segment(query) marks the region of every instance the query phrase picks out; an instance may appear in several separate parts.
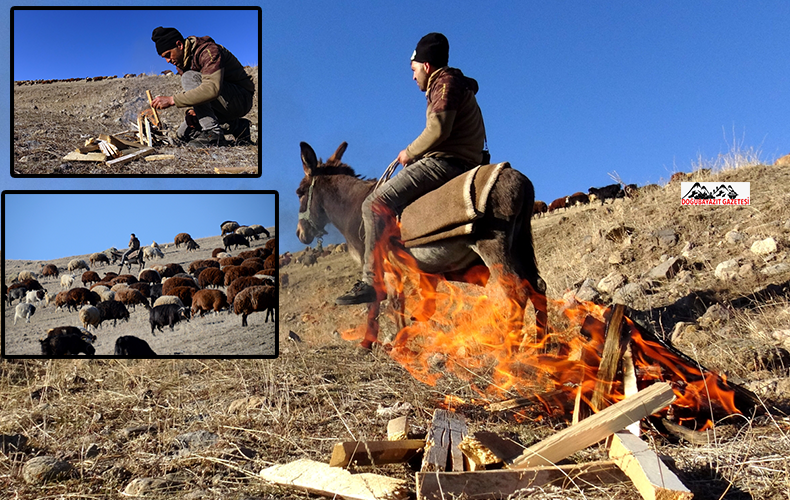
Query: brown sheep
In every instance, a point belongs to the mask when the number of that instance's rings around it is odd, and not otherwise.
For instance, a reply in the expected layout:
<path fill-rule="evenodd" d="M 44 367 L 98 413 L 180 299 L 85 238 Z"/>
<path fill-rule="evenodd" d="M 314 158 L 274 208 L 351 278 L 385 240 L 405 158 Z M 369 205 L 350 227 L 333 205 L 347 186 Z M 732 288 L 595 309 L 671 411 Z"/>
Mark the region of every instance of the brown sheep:
<path fill-rule="evenodd" d="M 188 267 L 188 273 L 191 274 L 197 269 L 201 267 L 213 267 L 220 268 L 220 264 L 218 261 L 211 259 L 203 259 L 201 260 L 197 260 L 190 263 Z"/>
<path fill-rule="evenodd" d="M 128 285 L 129 289 L 134 289 L 140 291 L 143 296 L 150 299 L 151 293 L 151 284 L 146 282 L 139 282 Z"/>
<path fill-rule="evenodd" d="M 89 303 L 91 305 L 96 306 L 101 300 L 100 296 L 95 292 L 91 291 L 86 288 L 79 287 L 71 289 L 66 292 L 65 305 L 69 310 L 73 308 L 77 310 L 84 305 Z"/>
<path fill-rule="evenodd" d="M 43 267 L 41 271 L 41 275 L 47 277 L 57 277 L 59 274 L 58 267 L 53 264 L 48 264 Z"/>
<path fill-rule="evenodd" d="M 253 268 L 245 266 L 229 266 L 223 269 L 225 275 L 225 280 L 224 282 L 225 286 L 229 286 L 235 279 L 244 276 L 250 276 L 254 275 L 256 271 Z"/>
<path fill-rule="evenodd" d="M 184 286 L 193 288 L 198 290 L 198 286 L 192 278 L 178 277 L 174 277 L 166 279 L 162 286 L 162 295 L 170 295 L 169 291 L 177 287 L 184 287 Z"/>
<path fill-rule="evenodd" d="M 240 257 L 245 260 L 251 258 L 260 257 L 258 249 L 256 249 L 254 250 L 243 251 L 238 254 L 238 257 Z"/>
<path fill-rule="evenodd" d="M 237 296 L 234 301 L 234 314 L 242 314 L 242 326 L 247 327 L 247 316 L 255 311 L 266 312 L 265 322 L 268 322 L 269 316 L 275 321 L 275 310 L 277 306 L 277 296 L 275 288 L 271 286 L 254 286 L 243 289 Z"/>
<path fill-rule="evenodd" d="M 144 305 L 146 309 L 150 309 L 150 305 L 148 301 L 139 290 L 128 288 L 116 291 L 115 300 L 120 302 L 127 306 L 132 306 L 133 308 L 137 305 Z"/>
<path fill-rule="evenodd" d="M 548 206 L 545 202 L 540 200 L 536 200 L 533 205 L 533 217 L 539 217 L 544 214 L 548 211 Z"/>
<path fill-rule="evenodd" d="M 175 236 L 174 242 L 177 249 L 181 244 L 185 244 L 189 241 L 193 239 L 192 238 L 188 233 L 180 233 Z"/>
<path fill-rule="evenodd" d="M 244 259 L 238 256 L 234 256 L 232 257 L 228 257 L 220 259 L 219 263 L 222 268 L 229 266 L 237 266 L 242 263 Z"/>
<path fill-rule="evenodd" d="M 198 283 L 201 288 L 206 288 L 210 286 L 220 287 L 224 285 L 224 281 L 225 273 L 219 269 L 210 267 L 203 270 L 198 277 Z"/>
<path fill-rule="evenodd" d="M 223 253 L 224 252 L 224 248 L 216 248 L 212 250 L 212 255 L 211 253 L 212 258 L 216 258 L 219 253 Z"/>
<path fill-rule="evenodd" d="M 226 295 L 222 291 L 205 289 L 195 292 L 192 296 L 192 301 L 191 312 L 194 318 L 197 312 L 199 312 L 201 317 L 206 312 L 212 310 L 216 313 L 221 310 L 229 308 Z"/>
<path fill-rule="evenodd" d="M 265 243 L 264 248 L 267 249 L 274 251 L 276 247 L 276 238 L 272 238 Z"/>
<path fill-rule="evenodd" d="M 179 287 L 174 287 L 166 292 L 165 294 L 163 290 L 163 295 L 170 295 L 178 297 L 181 301 L 185 307 L 190 307 L 192 303 L 192 298 L 194 293 L 198 291 L 197 289 L 189 286 L 177 286 Z"/>
<path fill-rule="evenodd" d="M 254 268 L 256 272 L 261 270 L 265 268 L 264 260 L 259 257 L 255 257 L 251 258 L 246 258 L 240 265 Z"/>
<path fill-rule="evenodd" d="M 55 303 L 56 309 L 62 308 L 67 305 L 66 304 L 66 300 L 68 292 L 68 290 L 64 291 L 62 291 L 57 294 L 54 301 Z"/>
<path fill-rule="evenodd" d="M 264 268 L 276 268 L 278 263 L 278 259 L 273 255 L 269 255 L 271 256 L 267 257 L 264 263 Z"/>
<path fill-rule="evenodd" d="M 101 280 L 100 276 L 94 271 L 87 271 L 82 274 L 81 280 L 83 284 L 87 286 L 90 282 L 91 284 L 100 282 Z"/>
<path fill-rule="evenodd" d="M 143 269 L 138 275 L 138 279 L 140 282 L 155 283 L 161 283 L 161 278 L 160 273 L 152 269 Z"/>
<path fill-rule="evenodd" d="M 137 283 L 138 279 L 132 275 L 120 275 L 113 278 L 110 282 L 111 286 L 115 285 L 119 283 L 124 283 L 128 284 Z"/>
<path fill-rule="evenodd" d="M 160 273 L 162 278 L 175 276 L 176 274 L 185 273 L 183 267 L 179 264 L 173 263 L 169 263 L 171 264 L 166 264 L 162 272 Z"/>
<path fill-rule="evenodd" d="M 264 279 L 252 276 L 244 276 L 236 279 L 227 287 L 227 296 L 229 304 L 233 304 L 236 296 L 244 289 L 251 286 L 260 286 L 268 284 Z"/>

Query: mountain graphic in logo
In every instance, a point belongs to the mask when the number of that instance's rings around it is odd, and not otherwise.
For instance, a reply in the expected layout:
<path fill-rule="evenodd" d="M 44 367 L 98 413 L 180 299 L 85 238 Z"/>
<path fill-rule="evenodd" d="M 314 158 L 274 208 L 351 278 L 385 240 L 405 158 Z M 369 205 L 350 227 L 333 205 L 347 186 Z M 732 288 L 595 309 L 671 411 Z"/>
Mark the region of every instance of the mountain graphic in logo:
<path fill-rule="evenodd" d="M 708 191 L 706 187 L 701 185 L 699 182 L 695 182 L 691 189 L 681 198 L 686 199 L 722 199 L 726 198 L 733 199 L 737 198 L 738 194 L 731 186 L 725 184 L 721 184 L 712 191 Z"/>

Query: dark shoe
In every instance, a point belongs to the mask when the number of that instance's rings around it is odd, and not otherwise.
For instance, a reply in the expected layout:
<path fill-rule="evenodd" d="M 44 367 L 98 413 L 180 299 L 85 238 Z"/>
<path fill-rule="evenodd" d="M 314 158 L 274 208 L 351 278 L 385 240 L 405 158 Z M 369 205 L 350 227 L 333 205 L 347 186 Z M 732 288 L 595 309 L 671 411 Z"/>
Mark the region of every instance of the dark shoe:
<path fill-rule="evenodd" d="M 227 124 L 227 131 L 234 136 L 235 145 L 240 146 L 252 145 L 251 134 L 250 135 L 251 125 L 250 121 L 244 118 L 239 118 Z"/>
<path fill-rule="evenodd" d="M 377 294 L 375 288 L 371 285 L 363 281 L 358 281 L 352 288 L 350 292 L 337 298 L 335 302 L 338 305 L 351 305 L 376 302 L 377 298 Z"/>
<path fill-rule="evenodd" d="M 214 146 L 227 146 L 228 144 L 221 130 L 217 130 L 215 131 L 201 131 L 195 134 L 193 138 L 191 138 L 187 144 L 192 147 L 196 147 L 200 148 Z"/>

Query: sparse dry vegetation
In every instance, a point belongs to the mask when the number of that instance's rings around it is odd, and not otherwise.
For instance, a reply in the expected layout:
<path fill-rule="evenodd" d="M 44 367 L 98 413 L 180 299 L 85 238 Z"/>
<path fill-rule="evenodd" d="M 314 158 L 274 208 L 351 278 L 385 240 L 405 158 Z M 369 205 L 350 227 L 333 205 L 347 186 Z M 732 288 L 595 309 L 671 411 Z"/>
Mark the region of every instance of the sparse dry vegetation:
<path fill-rule="evenodd" d="M 289 278 L 280 291 L 280 358 L 273 360 L 81 360 L 73 361 L 4 360 L 0 365 L 0 435 L 21 434 L 29 439 L 22 452 L 5 449 L 0 457 L 0 487 L 12 498 L 115 498 L 135 478 L 153 477 L 171 481 L 172 491 L 158 495 L 162 498 L 308 498 L 306 494 L 267 485 L 255 476 L 264 467 L 305 457 L 327 462 L 333 444 L 339 440 L 384 438 L 387 419 L 404 414 L 411 415 L 413 433 L 424 432 L 433 411 L 450 395 L 464 399 L 454 407 L 466 417 L 472 430 L 492 430 L 528 445 L 567 425 L 563 416 L 528 407 L 516 414 L 493 414 L 471 401 L 479 396 L 467 382 L 448 374 L 432 387 L 416 381 L 381 348 L 367 353 L 338 335 L 364 322 L 364 306 L 336 307 L 333 299 L 356 280 L 359 270 L 347 253 L 331 253 L 309 267 L 294 261 L 279 270 Z M 630 315 L 704 366 L 724 373 L 759 396 L 764 407 L 758 415 L 735 415 L 716 423 L 714 444 L 697 446 L 647 429 L 644 439 L 661 455 L 671 459 L 680 477 L 699 500 L 733 499 L 790 500 L 790 371 L 790 284 L 789 264 L 790 234 L 787 182 L 790 167 L 755 165 L 700 174 L 703 180 L 751 181 L 751 207 L 680 207 L 679 185 L 672 184 L 635 199 L 580 207 L 535 220 L 534 229 L 539 268 L 555 301 L 590 278 L 594 288 L 613 271 L 639 286 L 628 294 L 599 292 L 600 303 L 626 298 Z M 629 483 L 614 487 L 573 489 L 539 488 L 519 493 L 515 498 L 568 499 L 640 499 Z M 42 486 L 25 483 L 20 474 L 24 463 L 38 455 L 53 455 L 74 465 L 70 478 Z M 651 278 L 649 272 L 662 261 L 683 256 L 681 268 L 668 279 Z M 216 435 L 216 443 L 185 448 L 176 437 L 202 430 Z M 364 468 L 371 471 L 412 480 L 413 472 L 405 465 Z M 592 447 L 569 458 L 578 462 L 605 458 L 604 447 Z M 774 237 L 778 250 L 764 255 L 752 253 L 752 243 Z M 715 276 L 719 263 L 736 258 L 739 267 L 725 279 Z M 392 338 L 395 325 L 385 318 L 381 337 Z M 127 430 L 138 426 L 154 426 L 137 435 Z M 99 454 L 85 455 L 94 442 Z M 302 341 L 289 340 L 292 330 Z"/>

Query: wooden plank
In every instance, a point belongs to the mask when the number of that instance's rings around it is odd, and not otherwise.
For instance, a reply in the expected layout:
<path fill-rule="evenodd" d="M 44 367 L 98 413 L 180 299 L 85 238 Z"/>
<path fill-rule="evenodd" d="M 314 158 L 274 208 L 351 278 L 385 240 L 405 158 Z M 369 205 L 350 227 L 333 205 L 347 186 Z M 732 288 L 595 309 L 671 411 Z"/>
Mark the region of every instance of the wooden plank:
<path fill-rule="evenodd" d="M 146 162 L 147 161 L 153 161 L 170 160 L 175 159 L 175 155 L 171 154 L 158 154 L 156 155 L 150 155 L 145 157 Z"/>
<path fill-rule="evenodd" d="M 596 376 L 597 380 L 590 403 L 593 411 L 599 411 L 612 403 L 609 399 L 615 375 L 624 351 L 630 340 L 630 328 L 623 328 L 625 305 L 617 304 L 613 307 L 607 326 L 601 361 Z"/>
<path fill-rule="evenodd" d="M 426 438 L 426 446 L 421 471 L 445 471 L 449 465 L 450 470 L 463 470 L 463 454 L 458 447 L 466 434 L 466 423 L 463 417 L 447 410 L 437 409 L 434 413 L 432 423 Z"/>
<path fill-rule="evenodd" d="M 636 394 L 638 391 L 636 371 L 633 359 L 633 355 L 629 344 L 624 351 L 622 359 L 623 373 L 623 391 L 626 398 Z M 638 437 L 641 433 L 640 424 L 638 421 L 629 425 L 626 429 L 634 435 Z"/>
<path fill-rule="evenodd" d="M 489 466 L 505 462 L 509 462 L 520 455 L 524 450 L 523 446 L 511 440 L 502 438 L 497 434 L 493 432 L 483 431 L 478 431 L 471 435 L 466 436 L 462 441 L 459 447 L 466 457 L 474 464 L 476 470 L 485 468 Z"/>
<path fill-rule="evenodd" d="M 384 441 L 361 441 L 340 442 L 335 445 L 329 464 L 333 467 L 344 467 L 352 463 L 360 466 L 369 465 L 377 465 L 406 462 L 419 453 L 425 446 L 425 440 L 414 440 Z"/>
<path fill-rule="evenodd" d="M 155 150 L 151 147 L 145 147 L 133 152 L 125 155 L 113 160 L 107 161 L 106 163 L 108 166 L 121 165 L 140 158 L 153 153 Z"/>
<path fill-rule="evenodd" d="M 160 125 L 160 120 L 159 118 L 156 110 L 152 105 L 153 98 L 150 90 L 146 90 L 146 95 L 151 106 L 151 109 L 153 113 L 154 123 L 158 128 Z"/>
<path fill-rule="evenodd" d="M 600 441 L 630 424 L 663 409 L 676 399 L 670 384 L 659 382 L 633 396 L 627 398 L 571 426 L 528 448 L 510 464 L 512 468 L 524 468 L 533 466 L 554 464 L 574 453 Z"/>
<path fill-rule="evenodd" d="M 247 166 L 245 167 L 215 167 L 214 170 L 216 174 L 253 174 L 257 173 L 257 167 Z"/>
<path fill-rule="evenodd" d="M 370 473 L 352 474 L 346 469 L 331 467 L 327 464 L 307 459 L 301 459 L 291 463 L 273 466 L 262 470 L 259 475 L 263 479 L 273 483 L 324 496 L 333 497 L 337 496 L 350 500 L 397 500 L 409 498 L 409 490 L 404 480 L 391 478 Z"/>
<path fill-rule="evenodd" d="M 409 431 L 408 417 L 405 415 L 389 421 L 387 427 L 387 438 L 391 441 L 404 440 L 408 439 L 408 429 Z"/>
<path fill-rule="evenodd" d="M 693 498 L 693 494 L 646 444 L 639 438 L 626 431 L 621 431 L 613 434 L 608 455 L 623 471 L 631 480 L 645 500 L 689 500 Z"/>
<path fill-rule="evenodd" d="M 105 161 L 106 157 L 104 153 L 98 152 L 93 152 L 84 154 L 77 151 L 72 151 L 62 158 L 65 161 Z"/>
<path fill-rule="evenodd" d="M 138 137 L 138 141 L 140 144 L 144 144 L 144 136 L 142 120 L 142 115 L 138 115 L 137 120 Z"/>
<path fill-rule="evenodd" d="M 100 134 L 98 138 L 102 141 L 106 142 L 118 149 L 126 149 L 130 147 L 138 147 L 138 145 L 134 143 L 129 144 L 128 142 L 121 139 L 112 135 L 106 134 Z"/>
<path fill-rule="evenodd" d="M 86 154 L 92 152 L 98 151 L 100 148 L 98 143 L 89 143 L 91 144 L 86 144 L 85 146 L 77 148 L 76 151 L 82 154 Z"/>
<path fill-rule="evenodd" d="M 149 147 L 152 147 L 153 138 L 151 128 L 151 123 L 147 116 L 144 120 L 146 132 L 146 142 Z"/>
<path fill-rule="evenodd" d="M 416 472 L 417 500 L 440 500 L 460 497 L 472 499 L 495 499 L 506 498 L 522 488 L 556 485 L 565 488 L 579 488 L 590 485 L 599 486 L 622 483 L 628 479 L 611 460 L 581 464 L 533 467 L 521 470 L 501 470 L 470 472 Z"/>

